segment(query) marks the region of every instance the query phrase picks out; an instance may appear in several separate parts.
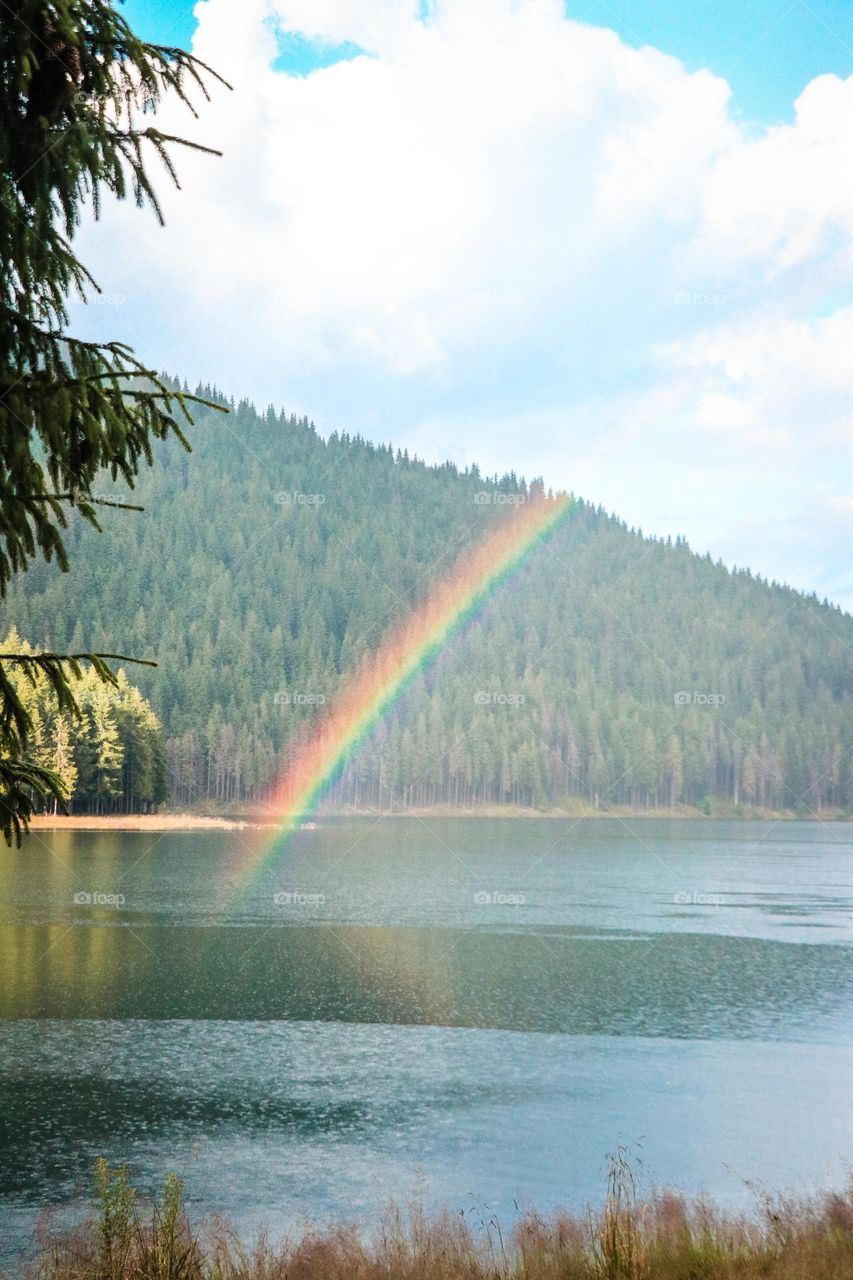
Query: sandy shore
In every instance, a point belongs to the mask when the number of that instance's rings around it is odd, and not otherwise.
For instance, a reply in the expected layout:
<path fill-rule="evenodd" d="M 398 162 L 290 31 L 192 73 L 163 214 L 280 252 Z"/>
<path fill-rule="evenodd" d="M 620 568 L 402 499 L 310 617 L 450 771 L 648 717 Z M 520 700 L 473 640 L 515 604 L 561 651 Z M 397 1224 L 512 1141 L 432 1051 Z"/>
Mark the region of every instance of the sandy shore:
<path fill-rule="evenodd" d="M 125 815 L 36 815 L 30 825 L 33 830 L 79 830 L 84 831 L 115 830 L 161 832 L 166 831 L 187 831 L 199 829 L 239 829 L 261 824 L 223 818 L 202 816 L 184 813 L 174 814 Z"/>

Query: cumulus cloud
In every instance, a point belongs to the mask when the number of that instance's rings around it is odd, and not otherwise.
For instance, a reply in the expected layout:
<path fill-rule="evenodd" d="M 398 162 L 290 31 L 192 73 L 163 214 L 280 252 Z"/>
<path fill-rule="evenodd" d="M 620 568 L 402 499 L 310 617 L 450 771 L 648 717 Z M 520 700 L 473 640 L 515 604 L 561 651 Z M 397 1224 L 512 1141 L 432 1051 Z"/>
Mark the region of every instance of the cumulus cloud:
<path fill-rule="evenodd" d="M 794 124 L 774 127 L 755 140 L 742 140 L 719 158 L 709 187 L 698 242 L 709 259 L 718 258 L 734 271 L 742 270 L 743 263 L 752 259 L 766 279 L 814 259 L 822 253 L 835 251 L 850 273 L 850 237 L 853 232 L 853 77 L 844 81 L 833 75 L 822 75 L 810 83 L 796 101 Z"/>
<path fill-rule="evenodd" d="M 736 325 L 723 325 L 703 332 L 686 342 L 676 342 L 663 349 L 661 355 L 684 374 L 681 385 L 684 401 L 695 425 L 717 433 L 735 433 L 742 445 L 772 446 L 800 459 L 820 448 L 837 457 L 840 451 L 852 449 L 853 439 L 853 307 L 843 307 L 831 315 L 808 320 L 781 313 L 742 319 Z"/>
<path fill-rule="evenodd" d="M 105 288 L 128 299 L 121 317 L 128 337 L 163 367 L 314 415 L 321 427 L 345 426 L 437 456 L 454 451 L 493 467 L 539 472 L 615 507 L 626 500 L 644 527 L 691 534 L 692 507 L 679 487 L 685 472 L 712 466 L 717 507 L 704 515 L 722 538 L 750 480 L 760 512 L 760 482 L 771 458 L 779 490 L 805 510 L 850 445 L 851 340 L 853 336 L 853 82 L 822 75 L 803 89 L 791 125 L 762 130 L 734 122 L 726 82 L 707 71 L 692 73 L 662 50 L 627 48 L 613 32 L 571 21 L 558 0 L 299 0 L 200 0 L 194 50 L 235 84 L 204 109 L 195 135 L 224 149 L 220 162 L 187 154 L 181 165 L 184 190 L 166 199 L 166 234 L 129 209 L 111 209 L 83 246 Z M 363 52 L 305 76 L 288 75 L 276 66 L 281 39 L 289 35 Z M 187 120 L 168 114 L 163 126 L 185 131 Z M 104 308 L 85 321 L 103 330 Z M 731 465 L 718 465 L 722 439 Z"/>

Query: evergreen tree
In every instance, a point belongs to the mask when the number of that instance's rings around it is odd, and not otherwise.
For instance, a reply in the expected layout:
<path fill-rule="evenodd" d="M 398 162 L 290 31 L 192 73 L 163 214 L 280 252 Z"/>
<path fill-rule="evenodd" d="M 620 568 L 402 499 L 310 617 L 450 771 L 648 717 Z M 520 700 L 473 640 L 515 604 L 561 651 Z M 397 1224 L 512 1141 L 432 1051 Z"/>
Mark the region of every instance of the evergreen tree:
<path fill-rule="evenodd" d="M 123 343 L 86 343 L 68 332 L 68 301 L 74 292 L 84 299 L 98 286 L 71 247 L 85 200 L 90 199 L 97 215 L 103 193 L 149 205 L 163 219 L 146 167 L 148 155 L 157 156 L 177 183 L 169 148 L 178 144 L 209 150 L 157 130 L 150 121 L 165 93 L 173 93 L 192 110 L 191 89 L 206 93 L 205 80 L 215 74 L 184 50 L 142 43 L 108 0 L 22 0 L 0 25 L 0 538 L 0 592 L 40 554 L 68 569 L 66 534 L 70 509 L 98 529 L 96 506 L 132 506 L 96 497 L 96 480 L 103 469 L 132 486 L 142 465 L 152 460 L 152 442 L 174 435 L 181 441 L 194 398 L 156 376 Z M 106 661 L 114 654 L 44 652 L 37 657 L 11 651 L 0 655 L 0 827 L 7 839 L 19 837 L 36 800 L 64 802 L 62 775 L 35 760 L 32 724 L 9 671 L 16 666 L 48 677 L 63 715 L 77 713 L 70 685 L 88 659 L 100 680 L 115 681 Z"/>
<path fill-rule="evenodd" d="M 18 697 L 26 708 L 33 728 L 29 746 L 37 763 L 54 771 L 62 778 L 68 804 L 75 812 L 148 812 L 166 796 L 165 748 L 162 728 L 149 703 L 128 680 L 122 668 L 117 672 L 115 685 L 101 681 L 91 667 L 70 680 L 70 691 L 79 712 L 73 717 L 57 713 L 49 679 L 34 666 L 28 669 L 36 673 L 32 679 L 23 665 L 11 673 Z M 34 658 L 41 656 L 12 629 L 4 644 Z M 50 796 L 34 807 L 55 812 L 55 803 Z"/>

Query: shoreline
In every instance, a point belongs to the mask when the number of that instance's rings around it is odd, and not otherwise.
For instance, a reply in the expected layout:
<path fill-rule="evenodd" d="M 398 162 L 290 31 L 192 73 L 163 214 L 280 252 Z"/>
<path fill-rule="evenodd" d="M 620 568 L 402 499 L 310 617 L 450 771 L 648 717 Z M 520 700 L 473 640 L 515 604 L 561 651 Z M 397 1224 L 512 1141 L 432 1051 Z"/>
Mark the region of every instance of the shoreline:
<path fill-rule="evenodd" d="M 318 826 L 343 819 L 393 819 L 482 818 L 506 820 L 532 819 L 547 820 L 586 819 L 607 820 L 703 820 L 790 822 L 841 822 L 853 820 L 849 814 L 839 811 L 799 814 L 793 811 L 779 811 L 742 807 L 727 809 L 723 806 L 708 813 L 686 806 L 672 808 L 644 809 L 619 806 L 604 810 L 584 806 L 568 809 L 538 810 L 513 806 L 484 805 L 476 808 L 438 806 L 392 811 L 372 809 L 349 809 L 317 814 L 314 820 Z M 156 814 L 66 815 L 43 814 L 34 816 L 30 824 L 31 831 L 103 831 L 188 832 L 200 830 L 234 830 L 278 828 L 283 824 L 280 814 L 261 812 L 255 815 L 207 815 L 188 812 L 168 812 Z"/>
<path fill-rule="evenodd" d="M 231 830 L 264 825 L 256 822 L 198 815 L 190 813 L 164 813 L 164 814 L 66 815 L 43 814 L 34 816 L 29 824 L 32 831 L 137 831 L 158 832 L 204 830 L 208 829 Z"/>

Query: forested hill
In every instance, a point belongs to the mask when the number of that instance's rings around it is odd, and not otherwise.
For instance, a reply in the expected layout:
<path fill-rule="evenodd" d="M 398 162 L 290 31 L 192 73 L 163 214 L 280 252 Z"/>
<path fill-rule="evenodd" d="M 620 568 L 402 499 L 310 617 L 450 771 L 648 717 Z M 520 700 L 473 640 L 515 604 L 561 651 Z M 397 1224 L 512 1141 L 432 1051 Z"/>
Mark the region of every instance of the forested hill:
<path fill-rule="evenodd" d="M 651 540 L 591 506 L 579 503 L 572 517 L 499 589 L 399 702 L 342 777 L 331 799 L 339 803 L 399 808 L 435 804 L 511 803 L 547 807 L 589 801 L 602 805 L 710 804 L 715 798 L 782 809 L 847 808 L 853 799 L 853 619 L 838 609 L 697 556 L 682 542 Z M 245 401 L 229 416 L 205 414 L 191 431 L 192 455 L 175 442 L 162 446 L 136 492 L 145 514 L 105 510 L 101 536 L 76 519 L 70 530 L 71 574 L 41 564 L 16 582 L 0 619 L 39 646 L 112 649 L 158 658 L 158 671 L 132 671 L 165 726 L 174 802 L 259 800 L 300 724 L 316 714 L 357 659 L 461 551 L 507 514 L 507 496 L 527 493 L 513 475 L 497 483 L 450 465 L 433 467 L 347 434 L 323 440 L 307 421 L 257 412 Z M 103 495 L 119 497 L 119 487 L 106 480 Z"/>

